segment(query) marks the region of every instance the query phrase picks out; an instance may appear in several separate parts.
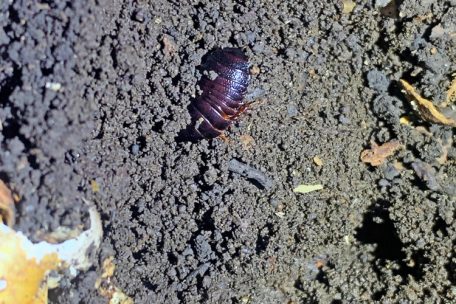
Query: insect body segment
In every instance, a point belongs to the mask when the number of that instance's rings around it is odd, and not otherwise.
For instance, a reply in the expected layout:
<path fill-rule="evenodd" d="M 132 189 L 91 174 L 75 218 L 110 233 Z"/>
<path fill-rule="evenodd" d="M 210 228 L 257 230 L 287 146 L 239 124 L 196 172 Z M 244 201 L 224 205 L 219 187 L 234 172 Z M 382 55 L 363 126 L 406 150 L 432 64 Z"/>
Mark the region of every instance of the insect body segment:
<path fill-rule="evenodd" d="M 204 66 L 206 70 L 215 72 L 218 76 L 214 79 L 210 79 L 204 75 L 199 84 L 202 94 L 193 101 L 189 107 L 189 111 L 192 118 L 192 125 L 190 129 L 192 139 L 200 139 L 204 138 L 209 139 L 214 138 L 222 134 L 245 109 L 245 104 L 243 100 L 245 94 L 250 80 L 248 59 L 240 49 L 234 48 L 225 48 L 219 49 L 210 54 Z"/>

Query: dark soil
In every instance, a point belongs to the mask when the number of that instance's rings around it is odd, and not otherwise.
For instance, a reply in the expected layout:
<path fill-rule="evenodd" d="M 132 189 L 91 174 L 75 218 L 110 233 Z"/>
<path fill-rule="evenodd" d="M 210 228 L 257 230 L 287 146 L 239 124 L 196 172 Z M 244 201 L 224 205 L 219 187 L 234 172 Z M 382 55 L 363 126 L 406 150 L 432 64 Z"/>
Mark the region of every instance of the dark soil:
<path fill-rule="evenodd" d="M 37 242 L 39 233 L 54 231 L 59 226 L 75 227 L 88 224 L 88 214 L 82 198 L 95 202 L 103 218 L 105 238 L 93 268 L 51 292 L 51 303 L 108 303 L 93 286 L 105 258 L 114 255 L 117 267 L 114 283 L 138 303 L 409 303 L 456 302 L 456 166 L 455 129 L 426 123 L 417 117 L 403 95 L 397 81 L 402 78 L 412 83 L 423 96 L 438 102 L 443 101 L 456 67 L 456 1 L 403 0 L 384 7 L 388 1 L 358 1 L 352 13 L 343 13 L 342 1 L 305 1 L 302 5 L 291 1 L 222 1 L 145 1 L 5 1 L 0 2 L 0 113 L 1 129 L 0 176 L 21 197 L 15 227 Z M 247 99 L 257 101 L 228 132 L 228 140 L 204 140 L 197 143 L 176 142 L 176 135 L 190 123 L 187 107 L 196 95 L 202 58 L 217 47 L 242 47 L 260 73 L 253 76 Z M 360 162 L 360 152 L 375 142 L 380 143 L 398 139 L 405 147 L 377 168 Z M 324 190 L 304 194 L 292 193 L 297 184 L 324 184 Z M 400 124 L 399 117 L 410 115 L 412 125 Z M 320 167 L 313 162 L 316 155 L 324 162 Z M 254 139 L 250 145 L 245 143 L 246 134 Z M 437 161 L 448 150 L 447 161 Z"/>

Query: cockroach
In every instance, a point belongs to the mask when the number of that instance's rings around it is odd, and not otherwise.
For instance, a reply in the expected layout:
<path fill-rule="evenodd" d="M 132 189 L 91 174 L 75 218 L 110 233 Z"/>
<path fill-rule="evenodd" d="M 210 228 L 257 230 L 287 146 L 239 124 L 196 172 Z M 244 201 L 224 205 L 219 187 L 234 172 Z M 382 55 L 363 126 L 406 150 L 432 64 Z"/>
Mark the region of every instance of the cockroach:
<path fill-rule="evenodd" d="M 238 118 L 240 114 L 246 110 L 246 105 L 243 100 L 245 94 L 250 81 L 249 66 L 248 59 L 241 49 L 237 48 L 225 48 L 218 49 L 209 54 L 203 68 L 210 74 L 211 71 L 217 73 L 216 77 L 212 79 L 208 76 L 204 75 L 199 82 L 199 86 L 202 92 L 189 106 L 189 112 L 191 116 L 192 122 L 186 131 L 188 139 L 192 141 L 203 139 L 211 139 L 219 136 Z"/>

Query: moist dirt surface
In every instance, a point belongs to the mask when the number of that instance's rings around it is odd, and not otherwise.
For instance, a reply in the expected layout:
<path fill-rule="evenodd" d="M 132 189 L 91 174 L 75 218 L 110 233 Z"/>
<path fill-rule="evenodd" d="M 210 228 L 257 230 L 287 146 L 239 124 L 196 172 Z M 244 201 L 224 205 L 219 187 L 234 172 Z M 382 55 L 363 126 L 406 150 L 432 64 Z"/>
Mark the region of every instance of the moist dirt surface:
<path fill-rule="evenodd" d="M 438 105 L 445 100 L 456 66 L 456 1 L 403 0 L 383 1 L 219 1 L 6 1 L 0 1 L 0 176 L 19 197 L 15 228 L 34 240 L 61 227 L 85 229 L 89 224 L 85 198 L 95 204 L 103 219 L 104 239 L 91 268 L 72 279 L 62 279 L 59 288 L 50 291 L 50 303 L 109 303 L 95 287 L 104 260 L 113 256 L 116 270 L 111 282 L 137 303 L 443 303 L 456 302 L 456 169 L 455 128 L 424 122 L 401 91 L 400 78 L 408 81 L 424 96 Z M 226 138 L 192 143 L 175 140 L 179 133 L 191 122 L 187 107 L 199 93 L 202 58 L 218 47 L 242 47 L 252 66 L 252 78 L 246 98 L 252 105 L 226 133 Z M 359 159 L 363 150 L 394 140 L 399 141 L 402 147 L 375 168 Z M 304 194 L 292 192 L 300 184 L 322 184 L 324 189 Z"/>

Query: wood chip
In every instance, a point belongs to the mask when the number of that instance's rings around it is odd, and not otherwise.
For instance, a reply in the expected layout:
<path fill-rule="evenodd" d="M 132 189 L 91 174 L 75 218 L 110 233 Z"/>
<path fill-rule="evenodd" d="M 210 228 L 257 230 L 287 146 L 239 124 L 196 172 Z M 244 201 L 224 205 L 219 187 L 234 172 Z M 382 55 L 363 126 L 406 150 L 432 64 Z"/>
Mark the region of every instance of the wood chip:
<path fill-rule="evenodd" d="M 319 156 L 315 156 L 313 159 L 314 163 L 318 166 L 322 166 L 323 164 L 323 162 Z"/>
<path fill-rule="evenodd" d="M 360 157 L 362 162 L 371 164 L 373 167 L 378 166 L 384 163 L 387 157 L 393 155 L 396 151 L 402 147 L 399 141 L 393 140 L 380 145 L 378 145 L 374 142 L 371 143 L 371 149 L 367 149 L 361 152 L 361 156 Z"/>
<path fill-rule="evenodd" d="M 15 220 L 15 209 L 13 197 L 10 190 L 9 189 L 4 183 L 4 182 L 0 180 L 0 219 L 4 222 L 10 227 L 14 226 Z"/>
<path fill-rule="evenodd" d="M 415 103 L 417 108 L 418 113 L 423 120 L 434 123 L 456 127 L 456 121 L 450 118 L 445 116 L 432 102 L 420 96 L 416 91 L 414 87 L 404 80 L 400 79 L 401 84 L 405 90 L 407 96 L 410 101 Z"/>

